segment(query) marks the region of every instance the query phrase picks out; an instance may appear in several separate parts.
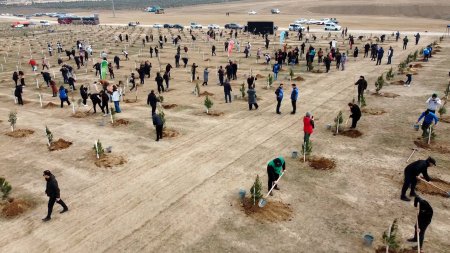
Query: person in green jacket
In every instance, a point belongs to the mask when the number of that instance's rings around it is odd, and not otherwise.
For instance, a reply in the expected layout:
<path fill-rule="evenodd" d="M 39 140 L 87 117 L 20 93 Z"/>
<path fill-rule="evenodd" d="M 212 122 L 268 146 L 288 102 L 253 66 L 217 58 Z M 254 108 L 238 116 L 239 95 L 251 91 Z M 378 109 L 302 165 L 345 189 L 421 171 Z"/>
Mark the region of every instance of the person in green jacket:
<path fill-rule="evenodd" d="M 267 166 L 268 180 L 268 192 L 272 188 L 273 184 L 277 181 L 279 177 L 285 170 L 285 162 L 284 158 L 280 156 L 281 157 L 276 158 L 269 162 Z M 280 189 L 277 185 L 273 188 L 276 190 L 280 190 Z M 270 195 L 272 196 L 273 194 L 271 191 Z"/>

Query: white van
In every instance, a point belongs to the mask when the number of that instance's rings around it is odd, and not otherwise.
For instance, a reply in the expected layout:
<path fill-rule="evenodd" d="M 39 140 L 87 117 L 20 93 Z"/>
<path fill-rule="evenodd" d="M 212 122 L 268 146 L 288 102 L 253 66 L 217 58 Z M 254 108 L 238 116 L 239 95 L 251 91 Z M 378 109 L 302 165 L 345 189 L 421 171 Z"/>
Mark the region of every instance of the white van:
<path fill-rule="evenodd" d="M 327 31 L 337 31 L 341 30 L 341 26 L 338 25 L 334 23 L 326 23 L 324 26 L 324 30 Z"/>
<path fill-rule="evenodd" d="M 299 30 L 303 31 L 305 29 L 302 25 L 295 23 L 291 23 L 289 26 L 289 31 L 299 31 Z"/>

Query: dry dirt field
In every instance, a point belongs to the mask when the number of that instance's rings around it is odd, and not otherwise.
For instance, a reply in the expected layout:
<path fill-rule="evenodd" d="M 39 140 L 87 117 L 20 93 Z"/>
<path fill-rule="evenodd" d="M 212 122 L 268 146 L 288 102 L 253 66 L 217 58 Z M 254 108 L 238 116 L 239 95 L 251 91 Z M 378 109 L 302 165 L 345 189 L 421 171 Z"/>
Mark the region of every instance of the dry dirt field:
<path fill-rule="evenodd" d="M 365 37 L 355 45 L 361 49 L 367 41 L 375 41 L 379 31 L 421 32 L 422 38 L 417 46 L 411 38 L 406 51 L 389 34 L 382 47 L 394 47 L 393 69 L 410 54 L 434 42 L 436 54 L 427 62 L 417 62 L 411 88 L 393 84 L 383 86 L 382 95 L 400 95 L 394 98 L 374 95 L 376 77 L 390 70 L 385 58 L 380 67 L 368 58 L 349 58 L 345 71 L 336 71 L 334 61 L 329 74 L 306 72 L 305 60 L 293 68 L 294 78 L 301 77 L 305 81 L 295 81 L 300 91 L 297 115 L 291 115 L 289 70 L 285 66 L 273 88 L 266 88 L 266 78 L 272 68 L 256 61 L 255 49 L 264 45 L 262 39 L 242 33 L 237 36 L 242 43 L 252 42 L 252 56 L 246 60 L 243 53 L 234 52 L 230 59 L 239 61 L 238 80 L 232 81 L 233 93 L 238 98 L 230 104 L 224 103 L 223 88 L 217 85 L 216 66 L 225 65 L 228 59 L 223 50 L 224 38 L 216 42 L 217 56 L 209 56 L 212 43 L 205 41 L 205 33 L 196 30 L 197 41 L 193 44 L 186 30 L 180 44 L 189 48 L 189 66 L 195 61 L 199 66 L 201 84 L 203 67 L 210 66 L 210 84 L 200 90 L 212 94 L 213 112 L 224 114 L 217 117 L 205 115 L 204 98 L 193 95 L 195 83 L 189 81 L 189 67 L 172 69 L 171 89 L 164 96 L 163 105 L 177 104 L 174 108 L 164 110 L 168 128 L 180 135 L 157 142 L 145 98 L 151 89 L 156 89 L 154 78 L 159 66 L 158 59 L 148 55 L 149 44 L 142 50 L 142 36 L 151 33 L 157 38 L 158 30 L 145 27 L 100 26 L 96 27 L 58 26 L 53 34 L 42 30 L 10 30 L 5 23 L 1 26 L 0 53 L 0 177 L 4 177 L 14 186 L 10 197 L 30 203 L 29 210 L 15 217 L 0 217 L 0 252 L 353 252 L 371 252 L 383 245 L 382 234 L 397 217 L 399 228 L 398 236 L 404 249 L 413 246 L 405 241 L 414 232 L 415 210 L 412 204 L 398 200 L 406 161 L 420 134 L 411 127 L 425 108 L 425 101 L 435 91 L 442 97 L 449 82 L 450 38 L 438 39 L 448 21 L 434 18 L 433 11 L 414 13 L 417 17 L 400 17 L 389 11 L 384 18 L 378 12 L 371 16 L 350 15 L 354 8 L 336 8 L 336 16 L 352 35 Z M 51 90 L 44 85 L 41 76 L 33 73 L 27 63 L 31 56 L 39 61 L 43 52 L 47 58 L 46 42 L 51 41 L 56 52 L 56 42 L 61 41 L 65 48 L 71 48 L 79 38 L 93 45 L 95 62 L 103 49 L 107 51 L 109 60 L 120 54 L 122 68 L 115 71 L 116 79 L 111 82 L 125 81 L 136 64 L 148 60 L 153 64 L 151 77 L 134 94 L 127 91 L 121 104 L 122 112 L 115 118 L 129 121 L 127 125 L 112 126 L 107 116 L 84 114 L 90 107 L 78 106 L 79 91 L 69 94 L 77 112 L 74 116 L 71 107 L 58 108 L 59 99 L 51 97 Z M 287 1 L 259 1 L 168 9 L 168 14 L 159 16 L 137 12 L 118 12 L 115 19 L 100 11 L 102 23 L 112 24 L 139 21 L 144 24 L 198 21 L 203 24 L 273 19 L 281 28 L 299 17 L 324 17 L 335 10 L 326 7 L 322 14 L 311 11 L 326 4 L 343 6 L 368 4 L 369 1 Z M 263 210 L 245 212 L 238 196 L 239 189 L 249 190 L 256 176 L 260 175 L 265 191 L 267 186 L 266 163 L 278 155 L 286 157 L 287 171 L 280 182 L 281 191 L 276 191 Z M 449 252 L 450 200 L 434 193 L 422 185 L 418 190 L 434 208 L 433 220 L 427 231 L 424 252 L 440 253 Z M 347 104 L 356 96 L 353 83 L 363 74 L 369 82 L 365 110 L 374 113 L 384 111 L 381 115 L 364 114 L 358 126 L 363 135 L 357 138 L 335 135 L 326 128 L 341 109 L 345 118 L 349 116 Z M 432 155 L 440 166 L 429 169 L 430 177 L 450 182 L 450 148 L 449 123 L 441 122 L 436 129 L 436 138 L 429 148 L 422 148 L 413 156 L 412 161 Z M 291 159 L 291 151 L 301 151 L 302 117 L 308 110 L 316 117 L 316 128 L 312 137 L 313 155 L 332 159 L 337 164 L 333 170 L 314 170 L 300 158 Z M 43 223 L 47 205 L 42 170 L 52 170 L 59 182 L 62 198 L 71 210 L 61 215 L 56 204 L 51 222 Z M 239 88 L 250 72 L 261 76 L 256 82 L 259 110 L 248 111 L 247 100 L 240 98 Z M 113 167 L 98 167 L 92 148 L 95 139 L 100 139 L 105 147 L 112 146 L 109 162 L 124 163 Z M 24 107 L 14 105 L 12 73 L 17 68 L 25 70 Z M 317 39 L 312 46 L 325 49 L 332 38 L 337 38 L 340 50 L 348 50 L 348 42 L 333 32 L 330 38 L 317 27 L 312 27 Z M 74 67 L 78 86 L 96 81 L 91 62 L 80 70 L 64 55 L 63 60 Z M 47 124 L 56 140 L 60 138 L 73 143 L 63 150 L 49 151 L 45 134 Z M 17 129 L 35 131 L 22 138 L 11 138 L 8 117 L 9 111 L 17 111 Z M 160 52 L 161 69 L 169 62 L 174 66 L 175 47 L 169 41 Z M 286 86 L 281 115 L 275 114 L 275 89 L 281 81 Z M 251 9 L 266 11 L 276 6 L 287 14 L 249 16 L 244 13 Z M 448 1 L 426 1 L 442 18 L 449 5 Z M 58 85 L 63 84 L 54 53 L 50 60 Z M 112 35 L 130 34 L 130 43 L 115 43 Z M 372 247 L 364 246 L 362 236 L 369 233 L 376 237 Z M 400 15 L 403 5 L 413 3 L 420 10 L 419 1 L 395 1 Z M 279 47 L 279 38 L 272 38 L 268 54 Z M 126 46 L 131 60 L 125 61 L 120 53 Z M 286 41 L 291 48 L 300 44 L 294 37 Z M 406 80 L 404 75 L 396 75 L 392 81 Z M 324 69 L 315 59 L 315 69 Z M 170 37 L 168 29 L 162 29 L 161 33 Z M 389 1 L 376 1 L 381 5 L 389 5 Z M 44 99 L 41 109 L 38 94 Z M 225 9 L 233 14 L 225 18 Z M 450 185 L 440 184 L 450 192 Z M 305 15 L 295 14 L 305 10 Z"/>

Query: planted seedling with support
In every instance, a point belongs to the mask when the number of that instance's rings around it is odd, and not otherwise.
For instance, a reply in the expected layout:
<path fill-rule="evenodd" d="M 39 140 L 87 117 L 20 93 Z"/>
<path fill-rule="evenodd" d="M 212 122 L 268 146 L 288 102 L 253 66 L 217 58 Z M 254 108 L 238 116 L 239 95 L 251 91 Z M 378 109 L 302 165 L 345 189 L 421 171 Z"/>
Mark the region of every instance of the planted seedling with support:
<path fill-rule="evenodd" d="M 263 196 L 262 191 L 262 184 L 260 180 L 259 175 L 257 175 L 255 181 L 250 190 L 251 196 L 253 201 L 253 205 L 256 205 Z"/>
<path fill-rule="evenodd" d="M 100 141 L 101 140 L 96 140 L 94 144 L 94 150 L 96 153 L 97 159 L 98 159 L 104 154 L 104 150 Z"/>
<path fill-rule="evenodd" d="M 206 108 L 206 113 L 209 114 L 209 111 L 212 107 L 214 103 L 213 102 L 209 97 L 210 96 L 206 96 L 204 102 L 204 104 Z"/>
<path fill-rule="evenodd" d="M 48 143 L 49 148 L 50 147 L 53 140 L 53 135 L 51 131 L 49 129 L 47 125 L 45 128 L 45 130 Z"/>
<path fill-rule="evenodd" d="M 302 151 L 303 157 L 304 162 L 306 162 L 306 156 L 307 156 L 311 155 L 312 151 L 312 142 L 309 140 L 307 140 L 307 141 L 303 143 L 302 147 Z"/>
<path fill-rule="evenodd" d="M 343 115 L 342 111 L 339 111 L 335 119 L 334 120 L 335 124 L 334 128 L 335 126 L 335 133 L 338 134 L 339 132 L 339 130 L 343 122 Z"/>
<path fill-rule="evenodd" d="M 399 249 L 400 246 L 399 241 L 397 237 L 398 226 L 397 225 L 397 219 L 394 219 L 393 223 L 390 226 L 388 230 L 383 232 L 383 236 L 382 237 L 386 246 L 386 252 L 390 252 L 389 249 L 395 250 Z"/>
<path fill-rule="evenodd" d="M 385 81 L 383 75 L 382 73 L 382 75 L 378 77 L 376 83 L 375 81 L 376 93 L 379 94 L 379 92 L 383 87 L 384 83 L 385 85 Z"/>
<path fill-rule="evenodd" d="M 13 132 L 14 132 L 15 126 L 17 122 L 17 112 L 11 112 L 10 111 L 9 116 L 8 122 L 10 122 L 11 130 Z"/>
<path fill-rule="evenodd" d="M 245 89 L 245 86 L 244 81 L 241 85 L 240 90 L 242 99 L 243 98 L 244 100 L 246 91 Z"/>

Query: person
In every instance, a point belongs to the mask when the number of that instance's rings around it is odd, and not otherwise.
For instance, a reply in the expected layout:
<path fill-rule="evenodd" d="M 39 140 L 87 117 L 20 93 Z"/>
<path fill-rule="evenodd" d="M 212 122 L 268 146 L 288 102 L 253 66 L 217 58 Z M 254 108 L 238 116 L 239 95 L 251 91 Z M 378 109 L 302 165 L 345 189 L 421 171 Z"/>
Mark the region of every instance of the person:
<path fill-rule="evenodd" d="M 156 130 L 156 141 L 160 141 L 158 140 L 163 139 L 163 129 L 164 123 L 159 114 L 155 113 L 153 113 L 152 116 L 153 125 L 155 126 Z"/>
<path fill-rule="evenodd" d="M 198 66 L 198 64 L 197 66 L 194 62 L 191 67 L 192 80 L 193 82 L 196 78 L 195 79 L 196 75 L 196 69 Z"/>
<path fill-rule="evenodd" d="M 23 106 L 23 101 L 22 96 L 23 90 L 22 85 L 18 85 L 15 87 L 14 94 L 17 99 L 17 102 L 18 104 Z"/>
<path fill-rule="evenodd" d="M 83 85 L 81 85 L 80 90 L 80 95 L 82 99 L 82 104 L 85 106 L 87 106 L 88 90 L 88 88 Z"/>
<path fill-rule="evenodd" d="M 400 37 L 400 33 L 398 30 L 395 35 L 396 42 L 398 42 L 398 41 Z"/>
<path fill-rule="evenodd" d="M 359 103 L 362 96 L 363 98 L 364 94 L 364 90 L 367 89 L 367 81 L 366 81 L 364 76 L 360 76 L 359 80 L 354 84 L 358 86 L 358 101 Z"/>
<path fill-rule="evenodd" d="M 281 174 L 285 172 L 286 168 L 286 163 L 283 157 L 279 157 L 274 159 L 269 162 L 267 166 L 268 180 L 268 192 L 273 186 L 275 190 L 280 190 L 280 188 L 275 183 L 278 179 Z M 270 195 L 273 196 L 273 194 L 271 191 Z"/>
<path fill-rule="evenodd" d="M 381 65 L 381 61 L 384 55 L 384 51 L 383 47 L 379 47 L 381 48 L 377 51 L 377 60 L 376 65 Z"/>
<path fill-rule="evenodd" d="M 406 201 L 410 201 L 410 199 L 406 197 L 406 193 L 409 187 L 410 189 L 410 197 L 416 196 L 415 189 L 417 182 L 418 177 L 421 173 L 425 180 L 429 182 L 431 179 L 429 176 L 427 171 L 428 167 L 435 166 L 436 162 L 434 158 L 429 157 L 425 160 L 418 160 L 408 165 L 404 170 L 404 182 L 401 191 L 401 200 Z"/>
<path fill-rule="evenodd" d="M 331 60 L 329 56 L 325 56 L 324 59 L 324 63 L 326 68 L 326 72 L 327 74 L 330 70 L 331 64 Z"/>
<path fill-rule="evenodd" d="M 347 62 L 347 58 L 346 53 L 343 53 L 341 59 L 341 70 L 344 71 L 345 69 L 345 63 Z"/>
<path fill-rule="evenodd" d="M 203 74 L 204 79 L 204 83 L 203 81 L 202 86 L 208 85 L 208 76 L 209 72 L 208 67 L 205 67 Z"/>
<path fill-rule="evenodd" d="M 149 49 L 150 57 L 153 58 L 153 52 L 154 50 L 152 46 L 151 45 Z"/>
<path fill-rule="evenodd" d="M 274 79 L 276 82 L 278 75 L 278 74 L 280 70 L 280 65 L 277 63 L 275 63 L 273 67 Z"/>
<path fill-rule="evenodd" d="M 393 56 L 394 51 L 392 47 L 390 47 L 388 51 L 388 60 L 387 64 L 391 64 L 391 60 Z"/>
<path fill-rule="evenodd" d="M 114 71 L 113 67 L 111 63 L 108 64 L 108 68 L 109 74 L 111 79 L 115 79 Z"/>
<path fill-rule="evenodd" d="M 66 102 L 70 107 L 70 102 L 68 97 L 68 93 L 67 89 L 64 88 L 64 86 L 60 86 L 59 91 L 59 95 L 61 103 L 61 108 L 63 108 L 63 103 Z"/>
<path fill-rule="evenodd" d="M 113 85 L 113 92 L 111 98 L 114 104 L 116 114 L 117 113 L 121 113 L 120 103 L 120 99 L 121 95 L 119 90 L 118 89 L 116 85 Z M 120 86 L 120 83 L 119 84 Z"/>
<path fill-rule="evenodd" d="M 224 90 L 225 100 L 227 104 L 229 100 L 229 103 L 231 103 L 231 94 L 232 88 L 228 79 L 225 80 L 227 81 L 225 81 L 223 86 Z"/>
<path fill-rule="evenodd" d="M 165 82 L 166 86 L 166 91 L 168 91 L 169 87 L 170 76 L 168 71 L 165 71 L 163 75 L 163 78 Z"/>
<path fill-rule="evenodd" d="M 110 113 L 109 110 L 108 101 L 109 103 L 109 96 L 105 90 L 101 90 L 100 93 L 101 100 L 102 102 L 101 106 L 102 112 L 105 114 L 102 116 L 106 116 Z"/>
<path fill-rule="evenodd" d="M 350 108 L 352 115 L 351 113 L 350 118 L 352 118 L 352 122 L 351 129 L 355 129 L 357 124 L 357 123 L 361 117 L 361 111 L 358 105 L 352 103 L 348 103 L 348 105 Z"/>
<path fill-rule="evenodd" d="M 125 56 L 125 60 L 129 60 L 128 56 L 128 52 L 124 50 L 122 50 L 123 55 Z"/>
<path fill-rule="evenodd" d="M 428 110 L 427 110 L 421 114 L 416 124 L 420 124 L 419 123 L 423 118 L 422 128 L 421 126 L 422 132 L 422 137 L 428 137 L 429 133 L 428 132 L 430 127 L 434 120 L 434 126 L 436 126 L 439 120 L 437 116 L 432 112 Z"/>
<path fill-rule="evenodd" d="M 13 82 L 14 81 L 16 87 L 18 84 L 19 76 L 17 71 L 14 71 L 12 78 Z"/>
<path fill-rule="evenodd" d="M 220 66 L 218 72 L 219 82 L 222 87 L 224 84 L 224 74 L 225 74 L 224 70 L 222 66 Z"/>
<path fill-rule="evenodd" d="M 57 97 L 58 90 L 56 86 L 56 82 L 53 80 L 50 81 L 50 86 L 52 90 L 52 95 L 53 93 L 52 97 Z"/>
<path fill-rule="evenodd" d="M 295 83 L 292 84 L 291 101 L 293 110 L 292 110 L 291 114 L 295 114 L 296 112 L 296 103 L 298 98 L 299 92 L 297 87 Z"/>
<path fill-rule="evenodd" d="M 420 35 L 418 32 L 415 36 L 414 34 L 415 40 L 415 44 L 417 45 L 420 39 Z"/>
<path fill-rule="evenodd" d="M 357 46 L 356 46 L 353 53 L 353 57 L 355 58 L 356 61 L 357 56 L 358 58 L 359 50 Z"/>
<path fill-rule="evenodd" d="M 405 87 L 410 87 L 412 80 L 412 75 L 411 73 L 407 73 L 406 75 L 407 79 L 404 84 Z"/>
<path fill-rule="evenodd" d="M 46 222 L 51 220 L 51 216 L 55 202 L 59 204 L 63 207 L 63 210 L 60 212 L 61 214 L 66 212 L 69 210 L 67 206 L 64 202 L 60 197 L 60 191 L 57 180 L 56 179 L 54 175 L 48 170 L 43 171 L 43 175 L 46 181 L 46 188 L 45 192 L 46 194 L 49 198 L 48 205 L 48 209 L 47 216 L 43 219 L 41 219 L 45 222 Z"/>
<path fill-rule="evenodd" d="M 24 75 L 25 75 L 23 71 L 20 71 L 18 72 L 20 81 L 20 85 L 24 87 L 25 85 L 26 87 L 25 83 L 25 80 Z"/>
<path fill-rule="evenodd" d="M 277 101 L 276 112 L 277 114 L 281 114 L 280 109 L 280 108 L 284 93 L 283 90 L 283 85 L 281 82 L 278 88 L 277 88 L 275 92 Z"/>
<path fill-rule="evenodd" d="M 214 45 L 212 45 L 212 56 L 216 56 L 216 46 Z"/>
<path fill-rule="evenodd" d="M 425 232 L 428 226 L 431 222 L 433 215 L 433 210 L 430 204 L 425 200 L 420 197 L 421 196 L 416 195 L 414 201 L 414 207 L 419 208 L 418 214 L 417 221 L 414 227 L 415 231 L 413 237 L 407 240 L 409 242 L 413 242 L 417 243 L 417 241 L 419 241 L 420 249 L 422 249 L 425 236 Z M 417 250 L 417 246 L 413 246 L 413 250 Z M 417 240 L 417 235 L 419 235 L 419 240 Z M 418 233 L 417 234 L 417 229 L 419 229 Z"/>
<path fill-rule="evenodd" d="M 161 101 L 156 97 L 154 90 L 151 90 L 151 91 L 148 96 L 147 101 L 147 103 L 150 107 L 151 105 L 152 111 L 152 115 L 156 112 L 157 104 L 157 103 Z"/>
<path fill-rule="evenodd" d="M 436 113 L 436 109 L 437 109 L 441 106 L 442 102 L 441 101 L 438 97 L 436 93 L 435 93 L 429 98 L 428 98 L 426 102 L 427 106 L 427 111 L 434 113 Z"/>
<path fill-rule="evenodd" d="M 49 87 L 51 79 L 52 79 L 50 73 L 46 72 L 41 72 L 41 74 L 44 80 L 44 83 L 45 81 L 48 87 Z"/>
<path fill-rule="evenodd" d="M 409 40 L 408 39 L 406 35 L 403 40 L 403 50 L 406 50 L 407 46 Z"/>
<path fill-rule="evenodd" d="M 120 69 L 120 60 L 119 56 L 116 55 L 113 60 L 115 64 L 117 69 Z"/>
<path fill-rule="evenodd" d="M 68 82 L 69 86 L 73 91 L 76 90 L 75 85 L 76 80 L 71 76 L 69 77 L 68 78 Z"/>
<path fill-rule="evenodd" d="M 175 56 L 175 64 L 176 68 L 179 68 L 180 67 L 180 63 L 179 63 L 181 55 L 180 57 L 180 53 L 177 53 Z"/>
<path fill-rule="evenodd" d="M 314 123 L 314 118 L 311 114 L 310 112 L 307 112 L 303 119 L 304 140 L 303 143 L 305 144 L 309 142 L 311 134 L 313 133 L 313 130 L 315 126 Z"/>
<path fill-rule="evenodd" d="M 47 69 L 48 70 L 49 70 L 48 61 L 47 62 L 46 58 L 42 58 L 42 69 L 43 71 L 46 67 Z"/>
<path fill-rule="evenodd" d="M 248 97 L 249 110 L 253 110 L 252 109 L 254 105 L 257 110 L 259 106 L 258 106 L 257 102 L 255 86 L 253 83 L 251 86 L 250 85 L 247 91 Z"/>
<path fill-rule="evenodd" d="M 135 78 L 135 74 L 133 73 L 132 72 L 129 79 L 129 83 L 133 84 L 132 85 L 132 88 L 131 86 L 130 90 L 131 92 L 134 88 L 137 92 L 137 88 Z"/>
<path fill-rule="evenodd" d="M 155 80 L 157 84 L 158 93 L 164 92 L 164 88 L 163 84 L 164 80 L 161 76 L 161 75 L 158 71 L 156 76 L 155 79 Z"/>
<path fill-rule="evenodd" d="M 30 66 L 31 64 L 32 70 L 34 73 L 37 69 L 37 64 L 36 60 L 32 59 L 30 59 L 29 62 Z"/>

